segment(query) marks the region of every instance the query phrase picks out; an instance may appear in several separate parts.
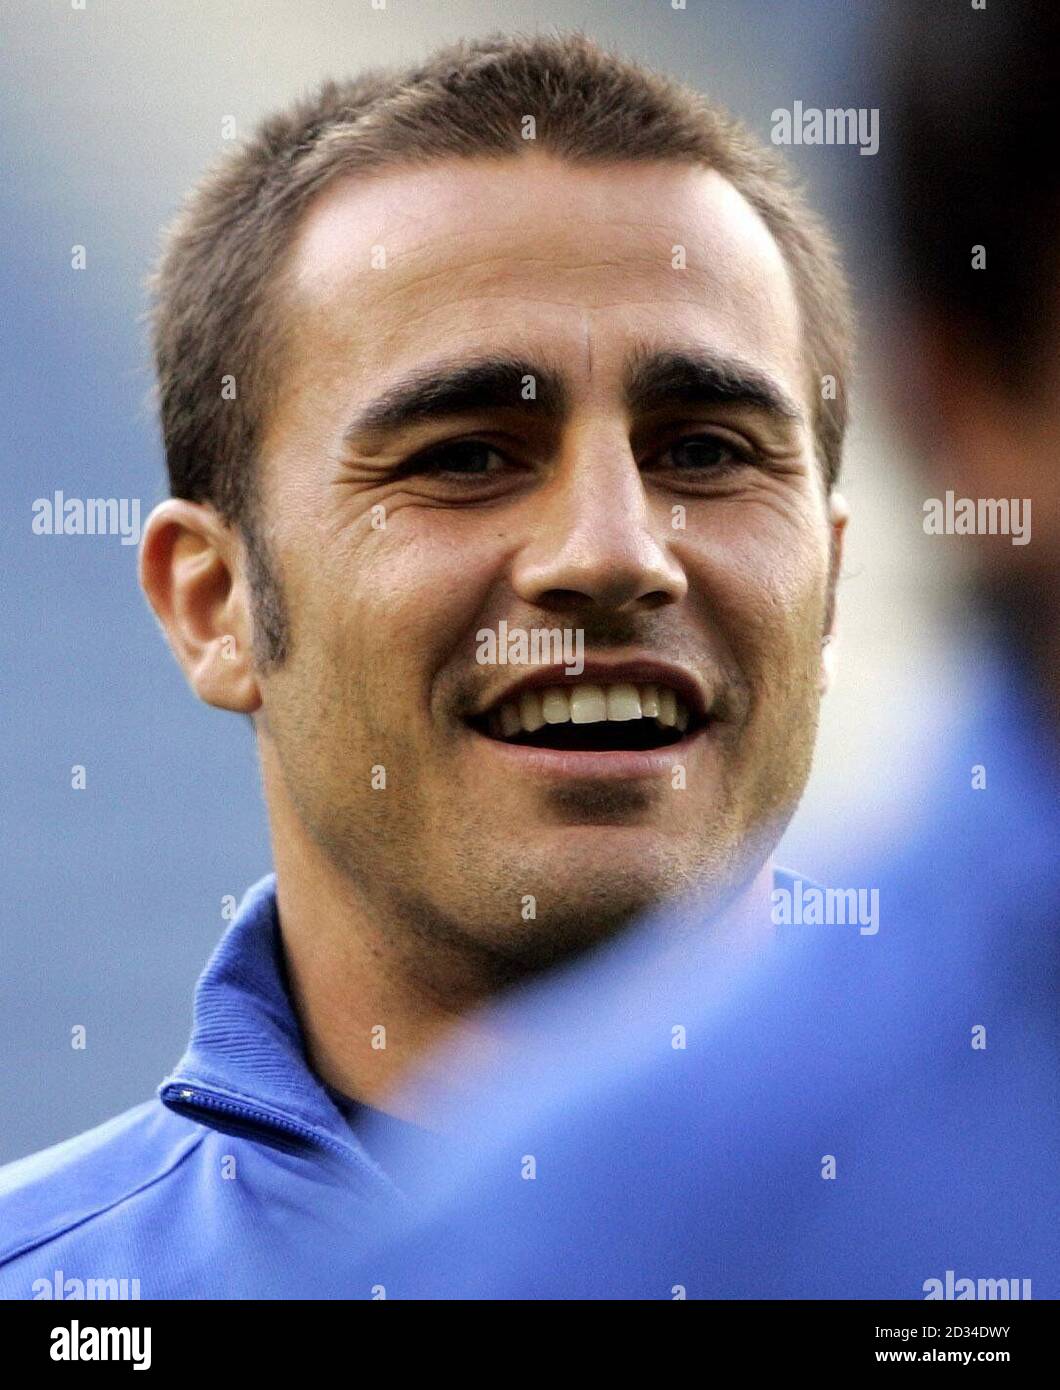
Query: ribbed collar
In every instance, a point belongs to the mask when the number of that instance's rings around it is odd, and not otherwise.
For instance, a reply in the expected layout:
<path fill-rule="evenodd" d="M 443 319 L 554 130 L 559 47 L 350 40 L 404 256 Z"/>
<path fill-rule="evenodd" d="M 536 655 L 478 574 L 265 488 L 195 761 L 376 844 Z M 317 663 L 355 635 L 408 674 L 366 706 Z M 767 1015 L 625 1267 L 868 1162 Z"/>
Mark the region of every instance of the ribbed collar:
<path fill-rule="evenodd" d="M 216 947 L 196 986 L 193 1027 L 188 1047 L 174 1071 L 158 1087 L 159 1098 L 168 1108 L 222 1132 L 243 1134 L 285 1150 L 304 1151 L 350 1164 L 363 1183 L 393 1195 L 397 1188 L 361 1147 L 325 1087 L 309 1067 L 298 1017 L 288 988 L 277 909 L 275 875 L 269 874 L 247 890 L 234 919 Z"/>

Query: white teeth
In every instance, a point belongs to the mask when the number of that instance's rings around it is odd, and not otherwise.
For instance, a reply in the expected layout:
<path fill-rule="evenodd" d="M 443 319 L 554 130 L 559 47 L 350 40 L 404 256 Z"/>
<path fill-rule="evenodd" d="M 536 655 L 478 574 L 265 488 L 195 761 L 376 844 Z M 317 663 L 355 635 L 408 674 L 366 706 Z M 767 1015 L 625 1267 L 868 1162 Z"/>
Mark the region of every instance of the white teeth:
<path fill-rule="evenodd" d="M 656 718 L 661 725 L 669 727 L 675 726 L 677 721 L 677 705 L 675 693 L 666 687 L 661 687 L 659 691 L 659 708 Z"/>
<path fill-rule="evenodd" d="M 607 721 L 609 715 L 608 698 L 603 688 L 595 685 L 580 685 L 571 689 L 569 696 L 571 722 L 575 724 L 584 724 Z"/>
<path fill-rule="evenodd" d="M 686 731 L 690 718 L 688 709 L 672 689 L 654 684 L 639 686 L 626 682 L 606 686 L 584 681 L 564 687 L 550 687 L 543 690 L 525 690 L 515 699 L 506 702 L 491 714 L 489 722 L 490 733 L 495 737 L 510 738 L 522 733 L 535 733 L 545 725 L 569 723 L 581 725 L 605 722 L 626 722 L 642 718 L 654 718 L 658 726 Z"/>
<path fill-rule="evenodd" d="M 659 712 L 659 694 L 658 687 L 652 683 L 641 688 L 640 692 L 641 712 L 644 717 L 656 717 Z"/>
<path fill-rule="evenodd" d="M 522 730 L 530 733 L 535 732 L 543 726 L 545 721 L 542 709 L 542 701 L 538 692 L 533 690 L 527 690 L 520 695 L 518 711 Z"/>
<path fill-rule="evenodd" d="M 542 710 L 545 722 L 549 725 L 570 722 L 570 708 L 569 697 L 564 690 L 557 688 L 550 688 L 543 691 L 542 702 Z"/>
<path fill-rule="evenodd" d="M 612 721 L 626 721 L 640 718 L 642 713 L 641 700 L 637 688 L 631 684 L 619 684 L 607 688 L 607 720 Z"/>

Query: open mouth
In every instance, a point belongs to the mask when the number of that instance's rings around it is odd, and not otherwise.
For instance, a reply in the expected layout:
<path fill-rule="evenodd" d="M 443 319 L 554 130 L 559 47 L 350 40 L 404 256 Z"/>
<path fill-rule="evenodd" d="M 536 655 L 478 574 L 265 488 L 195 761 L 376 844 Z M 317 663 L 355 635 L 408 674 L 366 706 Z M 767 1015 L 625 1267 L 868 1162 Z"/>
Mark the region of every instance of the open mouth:
<path fill-rule="evenodd" d="M 650 750 L 677 744 L 708 722 L 694 713 L 674 690 L 662 684 L 651 684 L 574 682 L 562 687 L 528 689 L 469 722 L 483 736 L 514 745 L 571 752 L 609 752 Z"/>

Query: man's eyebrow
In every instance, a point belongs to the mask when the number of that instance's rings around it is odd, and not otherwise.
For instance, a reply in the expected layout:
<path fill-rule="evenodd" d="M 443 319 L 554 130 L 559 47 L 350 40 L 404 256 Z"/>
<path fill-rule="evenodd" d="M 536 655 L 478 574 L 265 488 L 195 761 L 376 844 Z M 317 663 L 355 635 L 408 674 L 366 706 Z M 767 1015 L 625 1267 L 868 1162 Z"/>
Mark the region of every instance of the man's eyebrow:
<path fill-rule="evenodd" d="M 677 404 L 693 405 L 732 404 L 750 407 L 784 419 L 800 421 L 804 414 L 795 401 L 772 376 L 737 358 L 718 356 L 702 350 L 652 350 L 638 349 L 626 359 L 626 403 L 633 414 L 649 412 Z"/>
<path fill-rule="evenodd" d="M 433 365 L 413 371 L 392 384 L 362 410 L 343 432 L 344 445 L 364 444 L 367 439 L 454 416 L 502 410 L 520 410 L 561 423 L 569 411 L 571 396 L 560 371 L 554 367 L 507 355 L 493 356 Z M 758 409 L 785 419 L 802 420 L 800 408 L 771 376 L 738 359 L 696 350 L 651 350 L 641 348 L 626 359 L 625 401 L 632 413 L 644 413 L 678 404 L 691 406 L 730 403 Z M 527 378 L 533 380 L 533 393 L 526 397 Z"/>
<path fill-rule="evenodd" d="M 562 419 L 570 400 L 559 371 L 507 355 L 486 357 L 419 369 L 400 379 L 364 408 L 344 431 L 343 440 L 348 445 L 372 435 L 394 433 L 416 425 L 458 415 L 512 409 Z M 533 380 L 532 396 L 526 397 L 527 377 Z"/>

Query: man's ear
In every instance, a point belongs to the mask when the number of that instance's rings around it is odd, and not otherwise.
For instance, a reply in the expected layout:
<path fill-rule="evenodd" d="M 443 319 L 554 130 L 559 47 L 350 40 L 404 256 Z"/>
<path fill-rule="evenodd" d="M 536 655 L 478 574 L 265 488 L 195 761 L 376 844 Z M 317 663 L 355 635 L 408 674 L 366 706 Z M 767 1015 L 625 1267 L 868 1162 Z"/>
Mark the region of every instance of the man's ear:
<path fill-rule="evenodd" d="M 837 633 L 837 584 L 842 565 L 844 538 L 849 515 L 849 506 L 845 498 L 838 491 L 832 490 L 829 495 L 828 512 L 830 539 L 830 556 L 825 623 L 822 634 L 818 689 L 823 696 L 830 689 L 835 679 L 837 659 L 836 643 Z"/>
<path fill-rule="evenodd" d="M 147 520 L 140 551 L 140 583 L 193 690 L 207 705 L 252 715 L 263 703 L 253 667 L 250 598 L 240 564 L 241 546 L 235 529 L 225 524 L 212 506 L 171 498 L 155 508 Z"/>

